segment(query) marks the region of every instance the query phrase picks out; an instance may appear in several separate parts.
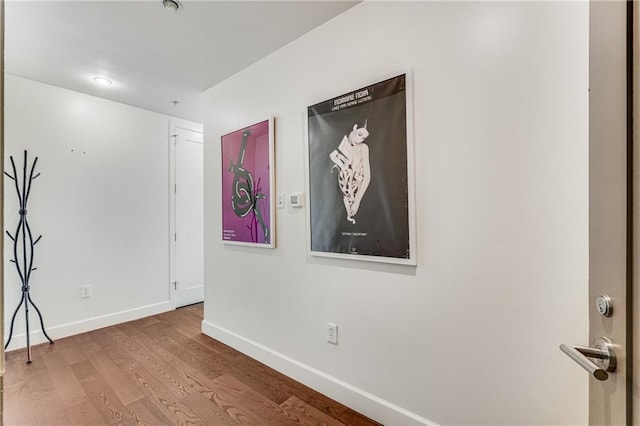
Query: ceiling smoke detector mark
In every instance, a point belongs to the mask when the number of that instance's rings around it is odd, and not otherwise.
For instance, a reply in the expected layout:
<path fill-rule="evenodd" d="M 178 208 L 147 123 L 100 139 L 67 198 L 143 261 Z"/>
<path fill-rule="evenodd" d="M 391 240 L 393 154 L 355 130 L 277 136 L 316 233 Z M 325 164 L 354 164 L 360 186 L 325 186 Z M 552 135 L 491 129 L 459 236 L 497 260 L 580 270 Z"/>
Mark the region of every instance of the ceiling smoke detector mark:
<path fill-rule="evenodd" d="M 182 8 L 182 4 L 179 1 L 175 0 L 163 0 L 162 3 L 163 7 L 168 10 L 174 12 L 176 12 Z"/>

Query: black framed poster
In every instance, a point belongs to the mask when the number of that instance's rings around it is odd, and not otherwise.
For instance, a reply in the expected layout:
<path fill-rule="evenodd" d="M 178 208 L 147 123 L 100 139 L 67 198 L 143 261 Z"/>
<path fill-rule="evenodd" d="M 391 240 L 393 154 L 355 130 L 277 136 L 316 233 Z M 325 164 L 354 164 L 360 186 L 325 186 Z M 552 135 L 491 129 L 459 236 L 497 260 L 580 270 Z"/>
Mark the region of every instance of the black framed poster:
<path fill-rule="evenodd" d="M 413 188 L 413 153 L 412 138 L 409 131 L 412 126 L 407 73 L 339 95 L 309 107 L 307 111 L 307 137 L 309 206 L 308 210 L 310 253 L 315 255 L 415 265 L 415 222 Z"/>

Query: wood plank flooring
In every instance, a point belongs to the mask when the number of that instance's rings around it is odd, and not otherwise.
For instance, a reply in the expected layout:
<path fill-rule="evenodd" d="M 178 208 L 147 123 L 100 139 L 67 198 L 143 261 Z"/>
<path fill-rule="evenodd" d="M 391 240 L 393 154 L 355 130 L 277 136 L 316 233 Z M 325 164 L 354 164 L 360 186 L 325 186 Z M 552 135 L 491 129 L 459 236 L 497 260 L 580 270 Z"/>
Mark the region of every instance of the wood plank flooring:
<path fill-rule="evenodd" d="M 203 316 L 203 305 L 198 304 L 162 314 L 58 340 L 54 345 L 44 344 L 33 347 L 31 364 L 27 364 L 24 349 L 7 353 L 4 400 L 4 420 L 6 425 L 255 425 L 348 425 L 361 426 L 378 424 L 352 410 L 201 333 L 200 326 Z"/>

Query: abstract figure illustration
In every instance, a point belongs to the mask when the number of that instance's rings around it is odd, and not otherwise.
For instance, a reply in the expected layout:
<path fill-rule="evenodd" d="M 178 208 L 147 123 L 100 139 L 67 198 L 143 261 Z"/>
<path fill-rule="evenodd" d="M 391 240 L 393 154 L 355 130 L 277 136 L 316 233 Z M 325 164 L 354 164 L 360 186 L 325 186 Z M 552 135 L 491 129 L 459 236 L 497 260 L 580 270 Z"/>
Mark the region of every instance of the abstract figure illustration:
<path fill-rule="evenodd" d="M 348 136 L 344 136 L 337 149 L 332 151 L 329 156 L 334 165 L 332 168 L 338 168 L 338 184 L 343 194 L 343 200 L 347 215 L 347 220 L 353 224 L 355 224 L 354 216 L 357 214 L 361 201 L 369 185 L 371 179 L 371 175 L 369 159 L 369 148 L 364 142 L 369 135 L 367 128 L 367 121 L 361 129 L 356 123 Z"/>
<path fill-rule="evenodd" d="M 258 225 L 262 231 L 265 243 L 269 243 L 269 228 L 264 222 L 258 201 L 267 197 L 261 192 L 260 181 L 255 185 L 252 174 L 243 167 L 243 163 L 248 139 L 252 132 L 249 130 L 245 130 L 242 135 L 242 140 L 236 164 L 231 159 L 229 170 L 234 176 L 232 187 L 232 194 L 231 203 L 233 212 L 239 217 L 244 218 L 251 212 L 254 212 L 249 226 L 253 242 L 258 242 Z"/>

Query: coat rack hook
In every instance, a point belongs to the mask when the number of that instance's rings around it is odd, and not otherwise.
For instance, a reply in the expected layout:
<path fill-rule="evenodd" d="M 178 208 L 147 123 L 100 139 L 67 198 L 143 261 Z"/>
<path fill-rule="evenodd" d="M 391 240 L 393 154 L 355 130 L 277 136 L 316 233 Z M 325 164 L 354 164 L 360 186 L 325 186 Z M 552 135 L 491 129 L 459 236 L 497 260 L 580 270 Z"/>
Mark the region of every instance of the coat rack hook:
<path fill-rule="evenodd" d="M 17 171 L 13 156 L 9 156 L 11 164 L 13 175 L 5 171 L 5 175 L 14 181 L 15 187 L 19 202 L 19 222 L 14 235 L 6 231 L 7 236 L 13 241 L 13 259 L 9 260 L 15 264 L 21 283 L 22 297 L 12 316 L 9 335 L 5 348 L 9 346 L 13 335 L 14 321 L 19 310 L 24 303 L 25 315 L 27 363 L 32 363 L 31 354 L 29 318 L 29 304 L 35 309 L 38 315 L 42 331 L 50 344 L 55 343 L 46 332 L 41 312 L 33 302 L 30 295 L 30 282 L 31 272 L 38 269 L 33 266 L 34 254 L 34 246 L 41 240 L 42 234 L 34 242 L 27 218 L 27 206 L 31 188 L 31 184 L 35 178 L 39 177 L 40 173 L 33 175 L 38 158 L 37 156 L 28 168 L 28 155 L 25 149 L 21 183 L 17 178 Z"/>

